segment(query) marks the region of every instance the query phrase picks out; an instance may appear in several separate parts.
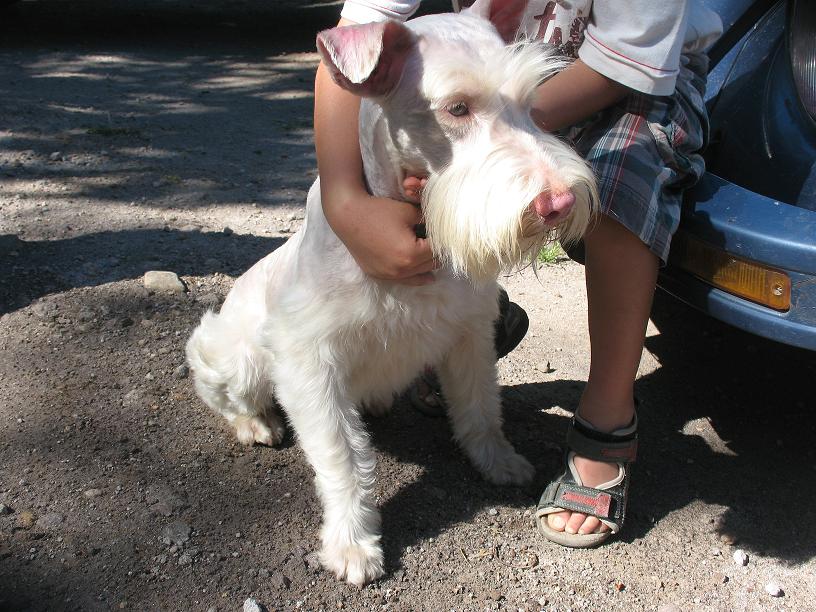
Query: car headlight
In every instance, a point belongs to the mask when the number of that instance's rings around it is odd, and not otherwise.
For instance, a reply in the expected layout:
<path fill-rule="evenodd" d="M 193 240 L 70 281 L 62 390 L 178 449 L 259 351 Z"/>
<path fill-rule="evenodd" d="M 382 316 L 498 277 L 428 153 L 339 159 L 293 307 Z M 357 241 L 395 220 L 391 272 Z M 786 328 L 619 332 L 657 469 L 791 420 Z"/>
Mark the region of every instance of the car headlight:
<path fill-rule="evenodd" d="M 789 33 L 788 46 L 795 83 L 801 103 L 812 119 L 816 120 L 816 3 L 812 0 L 789 0 L 788 29 Z"/>

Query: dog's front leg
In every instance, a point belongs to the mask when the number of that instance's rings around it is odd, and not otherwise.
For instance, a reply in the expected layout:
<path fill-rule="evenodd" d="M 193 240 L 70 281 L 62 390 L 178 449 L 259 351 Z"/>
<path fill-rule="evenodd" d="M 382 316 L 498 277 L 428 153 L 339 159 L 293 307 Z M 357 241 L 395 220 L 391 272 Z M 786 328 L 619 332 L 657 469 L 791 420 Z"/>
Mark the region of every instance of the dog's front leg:
<path fill-rule="evenodd" d="M 383 575 L 383 555 L 380 543 L 380 515 L 371 498 L 376 460 L 363 424 L 355 407 L 343 394 L 339 385 L 320 366 L 305 367 L 292 365 L 275 388 L 278 397 L 315 472 L 316 488 L 323 507 L 322 546 L 320 557 L 324 566 L 338 577 L 359 586 Z"/>
<path fill-rule="evenodd" d="M 517 453 L 502 432 L 501 403 L 491 325 L 486 323 L 482 326 L 475 326 L 467 331 L 440 366 L 438 372 L 441 386 L 448 405 L 448 414 L 456 439 L 476 468 L 480 470 L 489 481 L 498 484 L 523 484 L 529 482 L 534 474 L 534 468 L 524 457 Z"/>

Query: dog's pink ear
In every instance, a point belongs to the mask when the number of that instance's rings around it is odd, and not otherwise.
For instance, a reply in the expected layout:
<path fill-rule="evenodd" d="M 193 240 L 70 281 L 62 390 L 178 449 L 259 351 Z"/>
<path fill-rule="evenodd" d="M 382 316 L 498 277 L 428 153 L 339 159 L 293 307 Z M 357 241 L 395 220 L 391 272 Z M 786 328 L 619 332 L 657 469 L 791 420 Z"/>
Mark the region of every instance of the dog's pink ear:
<path fill-rule="evenodd" d="M 318 51 L 336 83 L 345 89 L 360 96 L 376 97 L 385 95 L 397 85 L 404 69 L 406 58 L 416 42 L 416 37 L 404 24 L 390 20 L 376 23 L 338 27 L 320 32 L 317 37 L 317 45 Z"/>
<path fill-rule="evenodd" d="M 514 41 L 518 33 L 521 22 L 529 0 L 477 0 L 469 6 L 469 11 L 491 21 L 505 42 L 509 43 Z"/>

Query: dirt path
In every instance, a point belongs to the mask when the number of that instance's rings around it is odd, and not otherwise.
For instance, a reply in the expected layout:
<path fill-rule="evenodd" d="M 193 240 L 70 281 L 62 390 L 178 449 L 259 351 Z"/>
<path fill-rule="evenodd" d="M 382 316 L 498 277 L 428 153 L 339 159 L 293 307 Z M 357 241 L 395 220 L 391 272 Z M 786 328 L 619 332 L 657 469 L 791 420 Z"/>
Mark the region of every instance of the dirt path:
<path fill-rule="evenodd" d="M 767 342 L 717 324 L 658 294 L 637 386 L 643 431 L 627 526 L 621 539 L 596 551 L 570 551 L 545 543 L 531 526 L 530 509 L 557 468 L 569 411 L 575 408 L 589 365 L 582 267 L 565 260 L 506 280 L 510 295 L 530 311 L 532 330 L 519 348 L 501 363 L 507 434 L 538 469 L 535 484 L 525 489 L 498 489 L 482 481 L 452 444 L 446 422 L 420 416 L 402 401 L 390 417 L 370 421 L 379 460 L 377 495 L 383 513 L 387 576 L 360 591 L 337 582 L 313 565 L 320 517 L 309 468 L 290 435 L 279 449 L 241 447 L 195 397 L 183 363 L 183 344 L 204 309 L 218 306 L 235 277 L 297 229 L 315 168 L 311 139 L 311 80 L 316 60 L 312 35 L 337 17 L 338 4 L 316 2 L 99 2 L 24 2 L 15 13 L 0 16 L 0 610 L 239 610 L 249 596 L 271 609 L 510 610 L 808 610 L 816 599 L 816 506 L 813 408 L 814 355 Z M 141 280 L 147 270 L 170 270 L 180 275 L 189 291 L 179 294 L 149 293 Z M 738 548 L 749 553 L 748 566 L 737 565 L 731 557 Z M 783 587 L 784 597 L 773 598 L 764 590 L 771 581 Z"/>

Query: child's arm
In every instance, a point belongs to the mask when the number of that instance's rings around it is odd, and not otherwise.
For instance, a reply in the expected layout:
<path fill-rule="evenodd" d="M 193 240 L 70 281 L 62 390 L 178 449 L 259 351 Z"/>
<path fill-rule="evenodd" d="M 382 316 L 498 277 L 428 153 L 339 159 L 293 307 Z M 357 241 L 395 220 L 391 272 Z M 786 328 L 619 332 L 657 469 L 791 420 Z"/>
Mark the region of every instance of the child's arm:
<path fill-rule="evenodd" d="M 359 144 L 358 125 L 359 99 L 335 84 L 325 67 L 321 63 L 316 75 L 314 121 L 316 150 L 320 179 L 323 211 L 331 227 L 351 253 L 364 272 L 376 278 L 412 285 L 426 284 L 434 280 L 430 272 L 435 265 L 427 240 L 416 238 L 414 226 L 421 222 L 419 210 L 412 204 L 370 196 L 365 189 Z M 342 18 L 338 25 L 347 25 L 352 23 Z"/>
<path fill-rule="evenodd" d="M 536 92 L 531 115 L 534 121 L 541 129 L 551 132 L 577 123 L 621 100 L 633 90 L 601 74 L 578 59 L 567 68 L 539 86 Z"/>

